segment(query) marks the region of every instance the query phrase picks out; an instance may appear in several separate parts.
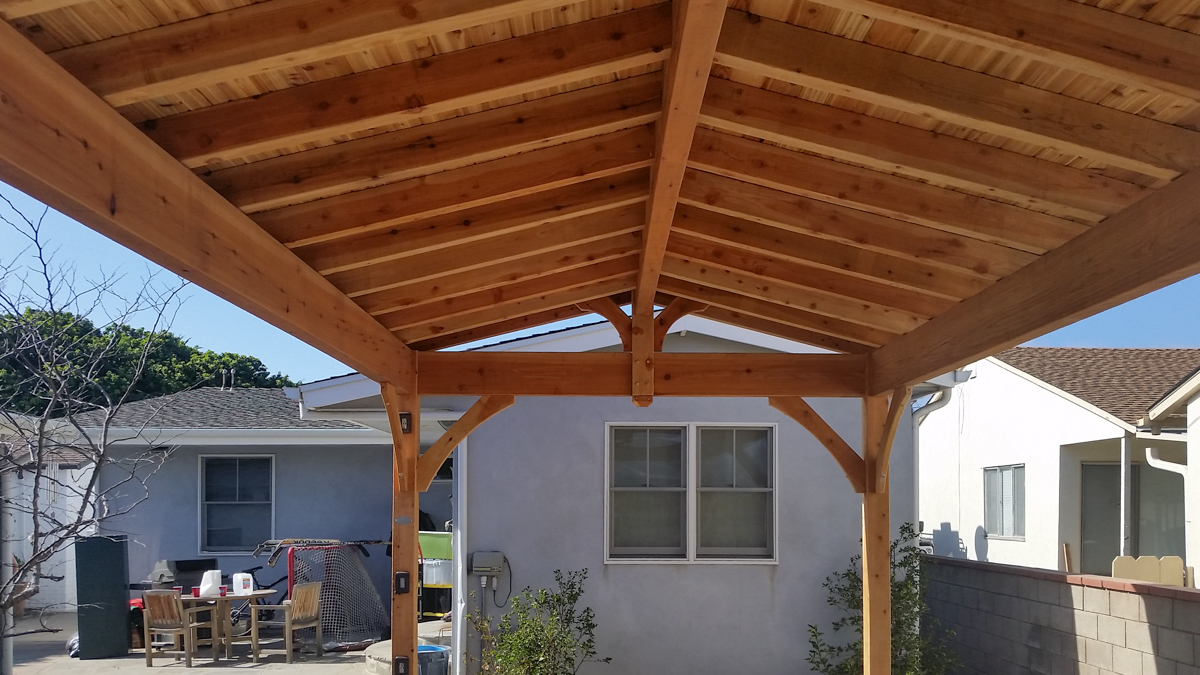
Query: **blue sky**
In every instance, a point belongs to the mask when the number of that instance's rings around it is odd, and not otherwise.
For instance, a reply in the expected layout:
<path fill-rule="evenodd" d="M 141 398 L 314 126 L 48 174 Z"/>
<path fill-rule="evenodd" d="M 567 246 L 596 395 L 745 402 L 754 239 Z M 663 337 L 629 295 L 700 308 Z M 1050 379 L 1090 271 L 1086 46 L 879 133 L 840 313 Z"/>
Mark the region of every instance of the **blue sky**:
<path fill-rule="evenodd" d="M 278 329 L 192 284 L 183 293 L 184 300 L 171 329 L 197 347 L 222 352 L 235 352 L 259 357 L 273 371 L 280 371 L 297 380 L 311 381 L 348 372 L 352 369 Z M 1029 343 L 1038 346 L 1137 347 L 1200 347 L 1200 275 L 1054 332 Z M 80 278 L 95 278 L 102 274 L 121 274 L 121 283 L 127 290 L 136 290 L 147 276 L 162 269 L 147 260 L 66 217 L 52 212 L 43 231 L 59 264 L 73 265 Z M 0 262 L 8 262 L 27 246 L 27 241 L 0 222 Z M 41 213 L 41 204 L 0 183 L 0 191 L 31 217 Z M 572 323 L 592 321 L 595 317 L 584 317 Z M 548 328 L 542 327 L 525 332 L 541 332 Z"/>

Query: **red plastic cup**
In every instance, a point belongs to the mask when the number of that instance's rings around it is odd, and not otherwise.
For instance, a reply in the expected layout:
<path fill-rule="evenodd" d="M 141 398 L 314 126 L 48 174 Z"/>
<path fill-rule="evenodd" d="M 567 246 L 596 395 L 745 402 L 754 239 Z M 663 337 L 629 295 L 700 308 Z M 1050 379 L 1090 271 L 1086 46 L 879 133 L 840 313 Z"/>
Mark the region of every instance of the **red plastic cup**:
<path fill-rule="evenodd" d="M 196 586 L 195 586 L 193 587 L 192 588 L 192 597 L 196 598 L 200 597 L 200 587 Z"/>
<path fill-rule="evenodd" d="M 219 593 L 220 597 L 225 597 L 227 593 L 227 586 L 222 585 L 220 586 L 219 587 Z"/>
<path fill-rule="evenodd" d="M 182 596 L 183 592 L 183 587 L 181 586 L 175 586 L 174 585 L 173 590 L 177 592 Z"/>

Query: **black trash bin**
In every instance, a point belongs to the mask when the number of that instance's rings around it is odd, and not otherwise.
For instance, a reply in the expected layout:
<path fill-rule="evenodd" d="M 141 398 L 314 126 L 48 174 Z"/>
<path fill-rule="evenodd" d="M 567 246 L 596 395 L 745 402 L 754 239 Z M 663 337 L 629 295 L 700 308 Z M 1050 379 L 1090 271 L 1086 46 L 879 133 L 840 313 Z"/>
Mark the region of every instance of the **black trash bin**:
<path fill-rule="evenodd" d="M 444 646 L 428 645 L 419 645 L 418 650 L 418 675 L 449 675 L 449 648 Z"/>

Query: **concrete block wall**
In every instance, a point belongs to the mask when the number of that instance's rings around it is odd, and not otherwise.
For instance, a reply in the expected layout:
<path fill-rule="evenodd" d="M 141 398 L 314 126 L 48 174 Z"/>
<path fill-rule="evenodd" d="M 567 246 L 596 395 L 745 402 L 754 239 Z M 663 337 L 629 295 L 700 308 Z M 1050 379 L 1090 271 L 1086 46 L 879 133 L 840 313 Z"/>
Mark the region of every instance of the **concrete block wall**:
<path fill-rule="evenodd" d="M 934 617 L 955 634 L 951 642 L 965 664 L 960 671 L 967 675 L 1012 675 L 1030 673 L 1053 675 L 1200 675 L 1200 591 L 1093 576 L 930 556 L 927 600 Z"/>

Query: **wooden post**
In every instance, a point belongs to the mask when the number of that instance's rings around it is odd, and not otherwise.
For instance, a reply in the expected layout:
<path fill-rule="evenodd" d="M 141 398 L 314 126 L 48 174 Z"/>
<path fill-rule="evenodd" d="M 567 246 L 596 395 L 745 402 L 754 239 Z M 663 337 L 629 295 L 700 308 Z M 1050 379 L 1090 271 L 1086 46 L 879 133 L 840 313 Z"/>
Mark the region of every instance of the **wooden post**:
<path fill-rule="evenodd" d="M 418 557 L 419 497 L 416 474 L 420 437 L 420 404 L 414 368 L 408 393 L 401 394 L 390 384 L 382 384 L 382 394 L 393 437 L 393 458 L 392 563 L 393 581 L 397 572 L 408 572 L 410 592 L 397 595 L 393 590 L 391 606 L 393 670 L 397 658 L 406 658 L 408 663 L 407 673 L 417 673 L 417 597 Z M 399 416 L 402 412 L 412 416 L 407 433 L 402 430 Z"/>
<path fill-rule="evenodd" d="M 863 617 L 864 675 L 890 675 L 891 659 L 891 614 L 890 515 L 887 473 L 880 471 L 880 461 L 886 461 L 887 453 L 884 446 L 888 439 L 885 429 L 889 406 L 887 396 L 864 397 L 863 416 L 863 448 L 867 487 L 863 497 Z"/>
<path fill-rule="evenodd" d="M 649 310 L 639 311 L 635 309 L 632 319 L 632 390 L 634 404 L 639 407 L 649 406 L 652 402 L 654 391 L 654 315 L 652 306 Z"/>

